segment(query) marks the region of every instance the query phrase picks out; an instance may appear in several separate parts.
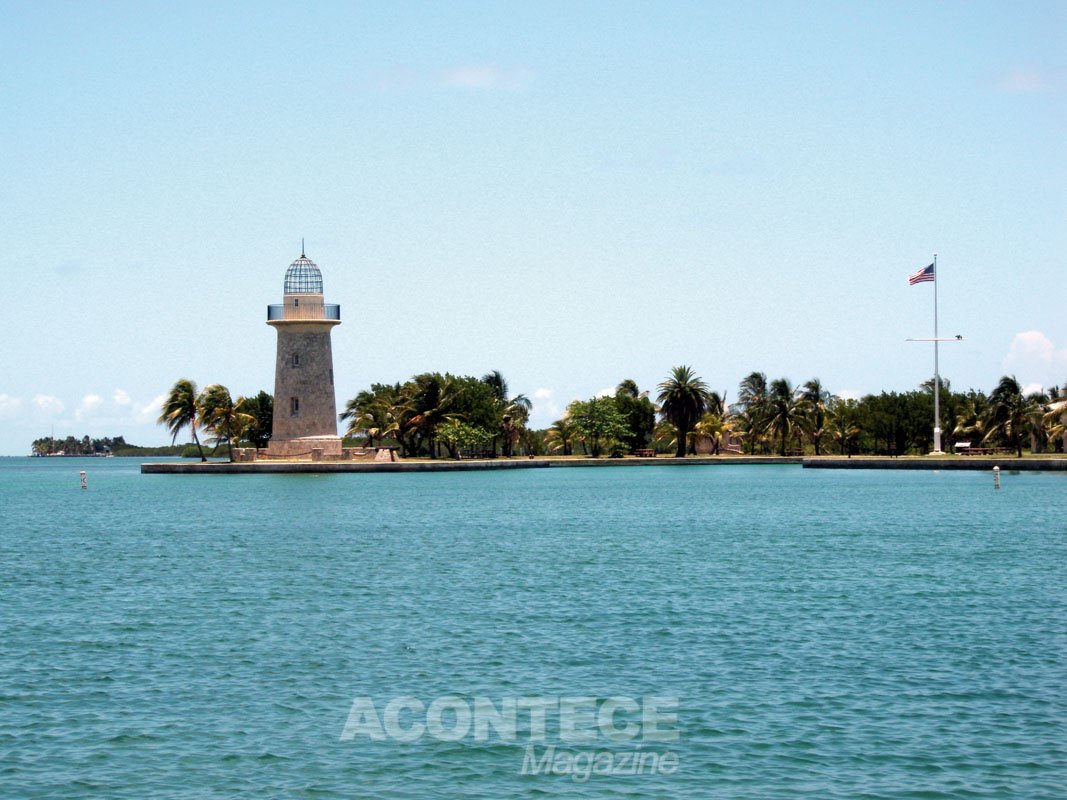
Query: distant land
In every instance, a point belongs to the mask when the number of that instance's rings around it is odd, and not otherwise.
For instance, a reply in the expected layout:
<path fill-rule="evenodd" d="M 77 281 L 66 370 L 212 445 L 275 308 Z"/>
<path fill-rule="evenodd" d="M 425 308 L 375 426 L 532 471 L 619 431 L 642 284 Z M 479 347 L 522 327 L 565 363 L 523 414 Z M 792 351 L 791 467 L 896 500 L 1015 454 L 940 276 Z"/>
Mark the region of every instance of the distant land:
<path fill-rule="evenodd" d="M 193 457 L 199 455 L 196 446 L 190 443 L 170 446 L 143 447 L 127 443 L 123 436 L 105 437 L 97 439 L 84 436 L 80 438 L 71 435 L 64 438 L 43 437 L 34 441 L 31 447 L 31 455 L 41 457 L 143 457 L 172 456 Z M 228 448 L 223 445 L 217 455 L 228 455 Z"/>

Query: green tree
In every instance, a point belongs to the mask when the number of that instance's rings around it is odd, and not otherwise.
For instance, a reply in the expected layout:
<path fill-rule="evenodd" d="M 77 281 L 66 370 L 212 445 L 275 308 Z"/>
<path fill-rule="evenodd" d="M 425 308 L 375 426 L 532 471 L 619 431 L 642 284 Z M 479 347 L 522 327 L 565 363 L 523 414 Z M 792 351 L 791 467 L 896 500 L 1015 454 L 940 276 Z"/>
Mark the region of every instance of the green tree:
<path fill-rule="evenodd" d="M 660 410 L 662 417 L 674 426 L 676 434 L 676 457 L 685 458 L 688 434 L 707 409 L 709 394 L 707 385 L 695 375 L 690 367 L 684 365 L 673 368 L 670 377 L 658 385 Z"/>
<path fill-rule="evenodd" d="M 787 441 L 797 426 L 800 415 L 800 407 L 795 389 L 787 379 L 780 378 L 772 381 L 767 399 L 768 403 L 767 431 L 779 440 L 779 456 L 786 456 Z"/>
<path fill-rule="evenodd" d="M 989 398 L 983 391 L 971 389 L 963 395 L 963 398 L 952 433 L 955 441 L 963 439 L 980 443 L 985 437 L 985 427 L 989 414 Z"/>
<path fill-rule="evenodd" d="M 437 458 L 437 449 L 435 440 L 437 429 L 442 423 L 461 416 L 456 407 L 457 394 L 460 390 L 452 376 L 435 373 L 425 373 L 417 376 L 412 380 L 411 405 L 414 412 L 411 418 L 411 425 L 418 427 L 420 438 L 426 442 L 431 458 Z"/>
<path fill-rule="evenodd" d="M 522 393 L 511 398 L 507 381 L 499 370 L 494 370 L 483 376 L 481 380 L 491 391 L 495 406 L 496 421 L 491 430 L 498 431 L 503 441 L 503 456 L 512 456 L 514 443 L 518 441 L 528 419 L 533 403 Z M 492 451 L 495 458 L 497 437 L 495 433 L 492 442 Z"/>
<path fill-rule="evenodd" d="M 1067 447 L 1067 385 L 1062 387 L 1054 386 L 1049 390 L 1049 400 L 1041 421 L 1048 439 L 1055 442 L 1055 452 L 1063 452 Z"/>
<path fill-rule="evenodd" d="M 452 458 L 457 459 L 476 453 L 486 446 L 491 439 L 491 434 L 483 428 L 474 426 L 455 418 L 451 418 L 442 422 L 437 429 L 437 438 L 444 443 Z"/>
<path fill-rule="evenodd" d="M 642 392 L 632 379 L 624 379 L 616 388 L 614 398 L 616 405 L 626 422 L 628 433 L 623 439 L 631 451 L 647 448 L 652 438 L 655 426 L 656 406 L 648 399 L 647 392 Z"/>
<path fill-rule="evenodd" d="M 564 417 L 552 423 L 546 433 L 545 438 L 546 445 L 551 452 L 558 452 L 565 456 L 573 455 L 573 441 L 579 435 L 573 422 L 568 416 Z"/>
<path fill-rule="evenodd" d="M 852 399 L 847 400 L 834 396 L 828 402 L 827 419 L 830 436 L 837 445 L 841 454 L 846 455 L 850 458 L 862 432 L 858 424 L 859 411 L 857 401 Z"/>
<path fill-rule="evenodd" d="M 230 462 L 234 461 L 234 448 L 238 446 L 245 430 L 253 422 L 253 417 L 242 409 L 243 397 L 235 402 L 227 388 L 220 384 L 214 384 L 205 388 L 197 400 L 199 417 L 203 428 L 210 433 L 216 446 L 223 443 L 228 444 Z"/>
<path fill-rule="evenodd" d="M 502 425 L 504 438 L 503 451 L 503 456 L 512 456 L 515 444 L 519 442 L 526 428 L 532 407 L 532 403 L 525 395 L 521 394 L 510 399 L 504 409 L 502 416 Z"/>
<path fill-rule="evenodd" d="M 719 455 L 722 436 L 726 429 L 725 423 L 721 414 L 713 411 L 707 411 L 695 425 L 690 435 L 695 446 L 697 441 L 709 441 L 712 446 L 712 454 Z"/>
<path fill-rule="evenodd" d="M 257 394 L 251 397 L 243 398 L 241 404 L 242 411 L 250 416 L 250 421 L 244 435 L 256 448 L 266 448 L 272 435 L 273 415 L 273 396 L 267 392 L 262 390 Z"/>
<path fill-rule="evenodd" d="M 755 453 L 756 445 L 762 442 L 768 426 L 769 415 L 767 376 L 761 372 L 752 372 L 743 379 L 739 387 L 739 396 L 738 403 L 740 410 L 736 415 L 736 431 L 748 445 L 749 453 Z"/>
<path fill-rule="evenodd" d="M 339 416 L 339 421 L 348 423 L 344 436 L 354 438 L 364 435 L 367 447 L 372 447 L 385 436 L 385 432 L 392 426 L 393 421 L 390 411 L 391 406 L 390 397 L 394 387 L 382 384 L 374 384 L 370 389 L 361 391 L 346 403 L 345 409 Z"/>
<path fill-rule="evenodd" d="M 824 389 L 819 378 L 814 378 L 804 383 L 800 390 L 800 399 L 802 403 L 802 412 L 800 424 L 811 440 L 816 457 L 821 455 L 821 443 L 827 433 L 826 420 L 827 404 L 830 398 L 830 393 Z"/>
<path fill-rule="evenodd" d="M 179 434 L 186 426 L 190 429 L 193 441 L 196 445 L 202 462 L 207 460 L 197 435 L 197 427 L 199 423 L 199 416 L 197 400 L 197 388 L 194 382 L 184 378 L 176 381 L 164 401 L 158 422 L 164 425 L 172 435 L 172 444 L 175 444 Z"/>
<path fill-rule="evenodd" d="M 567 413 L 577 433 L 588 441 L 590 455 L 594 458 L 598 458 L 605 447 L 611 455 L 619 454 L 619 448 L 628 432 L 626 421 L 620 413 L 611 397 L 596 397 L 585 401 L 574 401 L 567 407 Z"/>
<path fill-rule="evenodd" d="M 1014 376 L 1003 376 L 990 396 L 990 406 L 986 424 L 985 440 L 997 439 L 1007 442 L 1016 452 L 1019 458 L 1022 454 L 1022 442 L 1034 415 L 1036 403 L 1032 398 L 1024 396 L 1020 385 Z"/>

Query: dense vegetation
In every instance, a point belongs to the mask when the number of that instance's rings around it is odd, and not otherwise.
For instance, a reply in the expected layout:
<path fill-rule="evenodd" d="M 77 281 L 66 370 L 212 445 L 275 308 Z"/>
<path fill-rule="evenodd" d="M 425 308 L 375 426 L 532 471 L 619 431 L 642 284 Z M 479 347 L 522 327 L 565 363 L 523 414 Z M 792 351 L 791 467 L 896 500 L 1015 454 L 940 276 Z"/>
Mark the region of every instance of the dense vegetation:
<path fill-rule="evenodd" d="M 884 392 L 855 399 L 832 396 L 816 377 L 798 386 L 783 378 L 769 380 L 763 372 L 752 372 L 740 382 L 736 403 L 729 404 L 687 366 L 678 366 L 656 387 L 655 400 L 630 379 L 621 381 L 612 395 L 573 400 L 562 417 L 542 431 L 528 426 L 532 404 L 524 394 L 512 394 L 503 375 L 495 371 L 479 377 L 423 372 L 402 383 L 375 383 L 347 402 L 339 418 L 347 424 L 344 435 L 348 444 L 397 447 L 404 457 L 457 458 L 555 454 L 617 457 L 651 451 L 679 456 L 696 453 L 892 455 L 923 454 L 932 449 L 933 381 L 909 392 Z M 1046 393 L 1025 394 L 1014 377 L 1004 376 L 989 395 L 975 389 L 954 393 L 946 380 L 939 388 L 943 445 L 950 453 L 958 441 L 980 446 L 1011 448 L 1015 453 L 1063 452 L 1067 388 L 1053 387 Z M 191 430 L 193 451 L 206 458 L 196 431 L 206 431 L 209 444 L 266 446 L 270 436 L 274 399 L 266 392 L 233 400 L 227 388 L 217 383 L 199 392 L 193 382 L 183 379 L 175 383 L 163 407 L 160 419 L 176 439 L 183 430 Z"/>
<path fill-rule="evenodd" d="M 96 439 L 85 436 L 79 439 L 73 436 L 68 436 L 62 439 L 46 437 L 36 440 L 32 443 L 32 454 L 38 456 L 95 456 L 144 457 L 175 456 L 190 457 L 198 455 L 196 447 L 191 444 L 146 447 L 127 443 L 123 436 L 107 437 Z"/>
<path fill-rule="evenodd" d="M 676 454 L 730 450 L 754 454 L 920 454 L 932 449 L 933 381 L 908 393 L 889 392 L 847 400 L 830 394 L 816 377 L 797 387 L 785 378 L 770 380 L 762 372 L 753 372 L 740 383 L 737 402 L 729 405 L 687 366 L 679 366 L 657 388 L 656 403 L 630 379 L 622 381 L 611 396 L 572 401 L 563 417 L 544 430 L 528 430 L 530 403 L 522 394 L 510 398 L 506 382 L 498 371 L 479 378 L 424 372 L 401 384 L 374 384 L 349 401 L 340 417 L 349 423 L 345 435 L 372 445 L 395 444 L 405 456 L 454 457 L 539 454 L 619 456 L 649 449 Z M 959 394 L 942 381 L 940 401 L 944 445 L 950 452 L 957 442 L 1012 448 L 1020 456 L 1024 447 L 1034 452 L 1063 451 L 1066 391 L 1054 386 L 1048 394 L 1024 394 L 1014 377 L 1005 376 L 989 396 L 975 389 Z"/>
<path fill-rule="evenodd" d="M 342 422 L 348 422 L 345 437 L 364 438 L 369 447 L 387 442 L 397 445 L 405 457 L 425 454 L 435 459 L 445 452 L 452 458 L 475 455 L 496 456 L 538 451 L 536 436 L 526 427 L 532 402 L 523 394 L 511 396 L 507 382 L 501 373 L 493 371 L 480 378 L 437 373 L 422 373 L 401 384 L 374 384 L 349 401 L 339 416 Z"/>
<path fill-rule="evenodd" d="M 216 446 L 225 445 L 227 454 L 233 459 L 232 449 L 246 439 L 257 447 L 264 447 L 271 436 L 273 413 L 273 397 L 263 390 L 253 397 L 238 397 L 235 401 L 226 387 L 220 384 L 212 384 L 199 393 L 194 382 L 184 378 L 175 382 L 163 404 L 159 421 L 171 432 L 173 443 L 184 429 L 189 428 L 200 461 L 207 461 L 196 431 L 200 428 L 209 434 L 208 442 Z"/>
<path fill-rule="evenodd" d="M 732 439 L 739 440 L 747 453 L 821 453 L 898 455 L 928 453 L 933 445 L 933 380 L 927 382 L 917 390 L 903 393 L 888 392 L 852 400 L 830 395 L 815 378 L 796 388 L 784 377 L 769 382 L 763 373 L 753 372 L 740 383 L 739 400 L 720 421 Z M 967 441 L 973 446 L 1009 447 L 1021 456 L 1024 446 L 1034 453 L 1063 451 L 1067 388 L 1052 387 L 1048 393 L 1024 393 L 1015 377 L 1004 376 L 990 395 L 973 389 L 963 393 L 952 391 L 947 381 L 941 381 L 939 401 L 944 448 L 951 453 L 957 442 Z"/>
<path fill-rule="evenodd" d="M 38 439 L 33 442 L 31 452 L 35 455 L 49 455 L 92 456 L 114 454 L 118 450 L 130 448 L 122 436 L 93 439 L 86 435 L 79 439 L 73 436 L 68 436 L 63 439 L 55 439 L 51 436 Z"/>

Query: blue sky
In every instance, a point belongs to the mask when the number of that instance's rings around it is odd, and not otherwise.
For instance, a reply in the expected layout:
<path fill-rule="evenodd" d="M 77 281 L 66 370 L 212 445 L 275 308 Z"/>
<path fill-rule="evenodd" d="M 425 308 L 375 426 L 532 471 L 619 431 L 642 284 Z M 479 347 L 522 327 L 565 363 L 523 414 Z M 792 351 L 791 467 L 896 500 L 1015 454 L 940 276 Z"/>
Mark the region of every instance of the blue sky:
<path fill-rule="evenodd" d="M 911 390 L 933 372 L 930 348 L 903 340 L 931 334 L 932 284 L 909 287 L 905 277 L 939 253 L 941 330 L 968 340 L 942 348 L 942 372 L 957 388 L 991 388 L 1005 371 L 1034 386 L 1067 383 L 1067 196 L 1067 3 L 623 3 L 191 4 L 2 2 L 0 261 L 7 317 L 0 359 L 0 454 L 24 454 L 41 434 L 115 435 L 146 445 L 167 440 L 155 421 L 160 396 L 180 376 L 246 393 L 273 389 L 274 331 L 264 324 L 266 304 L 280 301 L 283 273 L 304 239 L 344 320 L 333 336 L 339 405 L 372 382 L 401 380 L 426 369 L 478 375 L 499 368 L 517 391 L 535 397 L 534 424 L 549 425 L 571 399 L 591 396 L 629 377 L 648 389 L 683 362 L 733 398 L 740 378 L 755 369 L 801 382 L 817 375 L 834 392 Z"/>

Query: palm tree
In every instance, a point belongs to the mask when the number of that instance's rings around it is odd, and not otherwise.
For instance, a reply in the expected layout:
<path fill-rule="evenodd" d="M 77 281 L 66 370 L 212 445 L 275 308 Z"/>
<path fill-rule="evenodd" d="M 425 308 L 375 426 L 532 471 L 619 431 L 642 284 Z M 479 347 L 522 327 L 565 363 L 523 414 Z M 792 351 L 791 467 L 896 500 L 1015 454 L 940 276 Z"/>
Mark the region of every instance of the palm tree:
<path fill-rule="evenodd" d="M 749 444 L 749 452 L 754 454 L 757 441 L 761 440 L 767 428 L 769 414 L 767 377 L 763 372 L 752 372 L 740 382 L 738 402 L 742 409 L 738 416 L 738 431 Z"/>
<path fill-rule="evenodd" d="M 1057 391 L 1057 387 L 1053 386 L 1049 394 L 1051 398 L 1049 408 L 1041 422 L 1045 427 L 1046 434 L 1050 440 L 1060 439 L 1060 444 L 1055 449 L 1060 450 L 1067 450 L 1067 387 L 1062 394 Z"/>
<path fill-rule="evenodd" d="M 552 423 L 545 436 L 545 442 L 551 452 L 558 452 L 562 451 L 562 455 L 569 456 L 573 454 L 573 441 L 577 434 L 575 427 L 569 416 L 564 415 L 564 417 Z"/>
<path fill-rule="evenodd" d="M 503 409 L 507 404 L 508 390 L 509 388 L 506 380 L 499 370 L 494 370 L 482 376 L 481 381 L 489 387 L 500 415 L 499 420 L 502 426 Z M 496 458 L 497 434 L 495 431 L 491 442 L 492 456 Z"/>
<path fill-rule="evenodd" d="M 1040 391 L 1029 393 L 1026 398 L 1030 405 L 1027 424 L 1030 437 L 1030 450 L 1032 454 L 1044 452 L 1049 440 L 1047 427 L 1044 423 L 1044 419 L 1048 412 L 1051 399 L 1050 395 Z"/>
<path fill-rule="evenodd" d="M 197 400 L 197 389 L 195 383 L 187 379 L 178 379 L 171 389 L 162 406 L 162 412 L 157 422 L 163 424 L 172 434 L 172 444 L 176 443 L 177 438 L 182 429 L 186 427 L 190 428 L 193 440 L 199 451 L 202 463 L 207 461 L 200 443 L 196 431 L 199 420 Z"/>
<path fill-rule="evenodd" d="M 799 407 L 796 390 L 787 379 L 782 378 L 772 381 L 768 398 L 769 415 L 768 420 L 768 431 L 779 438 L 780 442 L 779 451 L 780 456 L 786 456 L 787 441 L 797 424 L 799 417 Z"/>
<path fill-rule="evenodd" d="M 819 378 L 814 378 L 804 383 L 800 390 L 800 399 L 803 404 L 804 416 L 802 420 L 802 425 L 811 438 L 816 456 L 821 455 L 821 442 L 826 433 L 825 421 L 828 402 L 830 398 L 830 393 L 824 389 Z"/>
<path fill-rule="evenodd" d="M 720 414 L 709 410 L 700 419 L 695 425 L 690 435 L 694 447 L 699 440 L 711 442 L 713 455 L 719 455 L 721 439 L 725 429 L 724 421 Z"/>
<path fill-rule="evenodd" d="M 1056 447 L 1057 451 L 1067 450 L 1067 386 L 1062 387 L 1054 386 L 1048 391 L 1049 399 L 1042 422 L 1047 438 L 1051 441 L 1059 440 Z"/>
<path fill-rule="evenodd" d="M 964 397 L 962 407 L 958 413 L 956 424 L 952 431 L 954 441 L 958 441 L 964 437 L 973 441 L 982 441 L 985 436 L 985 425 L 989 415 L 989 399 L 982 391 L 973 389 L 968 391 Z"/>
<path fill-rule="evenodd" d="M 415 414 L 411 417 L 411 425 L 418 427 L 422 438 L 428 443 L 430 458 L 436 458 L 436 429 L 442 423 L 461 416 L 455 409 L 458 388 L 452 375 L 443 376 L 435 373 L 418 375 L 413 379 L 417 387 L 414 397 Z"/>
<path fill-rule="evenodd" d="M 670 421 L 676 430 L 677 438 L 675 458 L 685 458 L 686 452 L 687 436 L 707 409 L 709 397 L 707 384 L 694 374 L 691 368 L 685 365 L 672 368 L 670 377 L 658 385 L 659 393 L 660 413 L 664 419 Z"/>
<path fill-rule="evenodd" d="M 502 425 L 504 433 L 503 454 L 506 458 L 513 455 L 513 447 L 519 440 L 526 426 L 533 403 L 522 393 L 509 400 L 502 413 Z"/>
<path fill-rule="evenodd" d="M 364 389 L 360 391 L 356 396 L 347 402 L 343 411 L 338 416 L 341 422 L 349 422 L 344 434 L 345 438 L 354 438 L 360 435 L 366 436 L 366 445 L 373 448 L 375 439 L 379 438 L 383 429 L 388 425 L 388 421 L 381 418 L 381 413 L 384 408 L 374 391 Z"/>
<path fill-rule="evenodd" d="M 841 453 L 851 457 L 853 446 L 860 436 L 861 431 L 857 423 L 858 411 L 856 400 L 847 400 L 834 396 L 828 400 L 827 417 L 831 438 L 837 443 Z"/>
<path fill-rule="evenodd" d="M 273 407 L 273 396 L 265 391 L 261 391 L 256 395 L 249 398 L 243 398 L 241 404 L 242 410 L 251 416 L 252 420 L 245 433 L 246 438 L 253 443 L 256 448 L 266 448 L 272 435 Z"/>
<path fill-rule="evenodd" d="M 230 461 L 234 461 L 234 449 L 239 443 L 244 432 L 253 421 L 253 417 L 242 409 L 242 405 L 247 403 L 246 398 L 241 398 L 235 403 L 227 387 L 220 384 L 213 384 L 203 390 L 197 400 L 197 404 L 201 421 L 205 430 L 210 432 L 216 446 L 224 442 L 228 444 Z"/>
<path fill-rule="evenodd" d="M 503 435 L 503 443 L 502 454 L 506 457 L 512 455 L 513 444 L 518 440 L 519 435 L 527 420 L 532 406 L 531 402 L 523 393 L 509 398 L 509 387 L 507 381 L 499 370 L 494 370 L 482 376 L 481 381 L 489 387 L 496 402 L 500 429 Z M 493 456 L 496 456 L 496 435 L 492 441 Z"/>
<path fill-rule="evenodd" d="M 507 398 L 509 386 L 506 380 L 499 370 L 494 370 L 482 376 L 481 381 L 489 386 L 498 402 L 505 403 Z"/>
<path fill-rule="evenodd" d="M 409 381 L 403 385 L 399 383 L 382 386 L 382 401 L 385 405 L 389 424 L 382 432 L 383 439 L 391 437 L 397 441 L 406 457 L 417 457 L 421 442 L 421 428 L 413 422 L 416 412 L 414 397 L 415 384 Z"/>
<path fill-rule="evenodd" d="M 990 396 L 990 407 L 986 425 L 985 440 L 1000 438 L 1008 441 L 1011 447 L 1016 450 L 1017 457 L 1021 457 L 1022 441 L 1034 412 L 1035 401 L 1023 395 L 1020 384 L 1014 376 L 1003 376 Z"/>
<path fill-rule="evenodd" d="M 615 392 L 616 396 L 627 396 L 636 399 L 641 395 L 641 393 L 637 384 L 633 379 L 625 379 L 617 385 Z"/>

